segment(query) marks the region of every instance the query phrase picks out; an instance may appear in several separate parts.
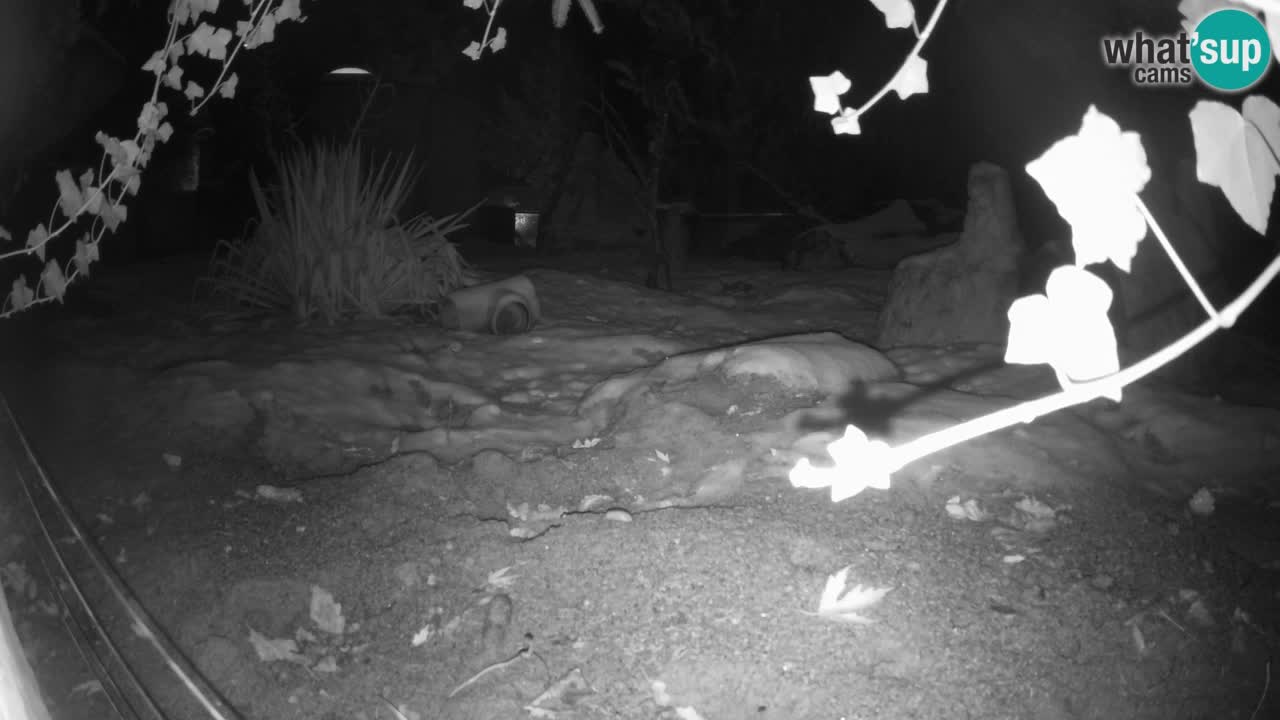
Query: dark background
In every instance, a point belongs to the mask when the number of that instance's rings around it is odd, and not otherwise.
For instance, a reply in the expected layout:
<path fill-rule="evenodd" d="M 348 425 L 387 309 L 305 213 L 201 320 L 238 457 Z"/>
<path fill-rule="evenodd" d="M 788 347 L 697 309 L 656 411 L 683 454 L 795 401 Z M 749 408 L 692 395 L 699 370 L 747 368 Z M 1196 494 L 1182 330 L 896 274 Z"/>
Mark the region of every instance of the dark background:
<path fill-rule="evenodd" d="M 597 0 L 607 31 L 597 37 L 576 6 L 564 31 L 552 28 L 548 0 L 506 0 L 497 22 L 509 31 L 508 48 L 474 63 L 460 52 L 483 32 L 485 16 L 455 0 L 303 0 L 306 23 L 280 26 L 276 41 L 236 59 L 241 88 L 234 101 L 212 101 L 196 121 L 183 117 L 185 99 L 167 95 L 178 133 L 156 156 L 132 215 L 131 243 L 145 254 L 206 248 L 217 238 L 238 235 L 253 214 L 246 179 L 250 169 L 269 177 L 271 152 L 319 135 L 346 137 L 370 94 L 371 80 L 328 77 L 334 67 L 353 64 L 375 72 L 379 89 L 365 112 L 358 133 L 374 151 L 412 153 L 422 170 L 411 211 L 457 212 L 504 185 L 554 185 L 556 168 L 581 132 L 603 129 L 597 108 L 604 102 L 617 110 L 623 134 L 643 152 L 654 115 L 621 84 L 618 68 L 681 90 L 685 110 L 676 113 L 662 181 L 664 199 L 691 199 L 702 212 L 789 211 L 802 204 L 836 220 L 858 217 L 897 197 L 937 199 L 962 209 L 967 168 L 975 161 L 989 160 L 1011 171 L 1023 231 L 1032 246 L 1063 241 L 1068 229 L 1023 167 L 1055 141 L 1076 131 L 1090 103 L 1141 135 L 1153 173 L 1152 193 L 1172 197 L 1160 184 L 1193 149 L 1187 112 L 1198 98 L 1219 97 L 1204 88 L 1135 89 L 1125 71 L 1102 65 L 1099 38 L 1140 29 L 1159 34 L 1178 30 L 1176 3 L 1147 0 L 1071 3 L 1052 0 L 953 0 L 925 51 L 931 91 L 902 101 L 890 94 L 862 122 L 862 136 L 833 136 L 826 116 L 814 112 L 807 78 L 841 69 L 854 83 L 844 102 L 857 106 L 889 79 L 915 40 L 908 30 L 888 30 L 870 2 L 769 0 Z M 93 134 L 131 135 L 138 109 L 150 93 L 151 76 L 138 68 L 164 40 L 166 0 L 3 0 L 0 27 L 0 219 L 14 232 L 44 220 L 56 194 L 50 176 L 64 166 L 77 174 L 100 157 Z M 1277 246 L 1249 232 L 1214 190 L 1215 240 L 1223 272 L 1235 287 L 1255 274 Z M 186 211 L 169 193 L 189 142 L 202 142 L 201 183 L 210 199 Z M 186 66 L 191 77 L 209 79 L 209 65 L 192 59 Z M 220 19 L 243 12 L 240 2 L 224 0 Z M 1275 95 L 1275 72 L 1252 91 Z M 922 27 L 933 8 L 922 4 L 916 10 Z"/>

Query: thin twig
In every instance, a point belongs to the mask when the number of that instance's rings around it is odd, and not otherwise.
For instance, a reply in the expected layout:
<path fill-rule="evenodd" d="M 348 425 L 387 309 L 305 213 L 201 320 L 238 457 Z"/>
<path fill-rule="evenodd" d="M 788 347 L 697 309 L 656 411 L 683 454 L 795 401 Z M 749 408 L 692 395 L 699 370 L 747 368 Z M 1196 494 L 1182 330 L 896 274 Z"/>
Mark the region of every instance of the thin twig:
<path fill-rule="evenodd" d="M 451 699 L 459 693 L 477 682 L 486 675 L 504 668 L 526 657 L 530 654 L 530 648 L 526 646 L 520 649 L 515 655 L 505 660 L 494 663 L 484 668 L 450 692 L 446 697 Z"/>
<path fill-rule="evenodd" d="M 1253 712 L 1251 713 L 1250 720 L 1255 720 L 1259 712 L 1262 708 L 1269 689 L 1270 677 L 1270 670 L 1271 662 L 1269 658 L 1265 666 L 1265 679 L 1262 694 Z"/>

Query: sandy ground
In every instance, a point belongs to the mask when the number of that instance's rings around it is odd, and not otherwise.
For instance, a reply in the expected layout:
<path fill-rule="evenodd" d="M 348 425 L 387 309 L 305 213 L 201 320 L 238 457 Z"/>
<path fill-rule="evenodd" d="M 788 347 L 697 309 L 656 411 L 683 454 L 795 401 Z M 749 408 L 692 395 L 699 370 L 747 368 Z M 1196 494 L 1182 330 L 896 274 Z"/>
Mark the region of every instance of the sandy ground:
<path fill-rule="evenodd" d="M 644 289 L 629 259 L 591 255 L 530 271 L 547 317 L 528 335 L 497 337 L 447 332 L 403 320 L 339 328 L 296 328 L 278 319 L 214 317 L 185 303 L 190 268 L 175 264 L 140 274 L 95 278 L 93 297 L 5 329 L 4 389 L 46 468 L 108 560 L 171 638 L 243 718 L 780 718 L 1280 718 L 1280 690 L 1268 686 L 1280 642 L 1280 507 L 1276 481 L 1280 412 L 1238 400 L 1271 396 L 1276 379 L 1225 368 L 1218 398 L 1179 393 L 1155 383 L 1129 389 L 1121 405 L 1098 400 L 928 457 L 894 474 L 892 486 L 833 504 L 826 492 L 792 488 L 786 471 L 852 422 L 897 443 L 1054 389 L 1045 369 L 1003 366 L 994 347 L 899 349 L 882 356 L 844 341 L 871 337 L 887 273 L 770 274 L 748 263 L 695 269 L 672 295 Z M 57 616 L 57 599 L 41 567 L 36 519 L 13 481 L 0 485 L 0 564 L 11 603 L 58 720 L 110 717 L 110 708 Z M 119 650 L 171 717 L 200 717 L 188 693 L 140 642 L 83 555 L 58 542 Z M 889 591 L 859 612 L 869 623 L 839 622 L 818 612 L 829 577 L 847 568 L 847 582 Z M 524 258 L 486 261 L 495 277 L 529 269 Z M 42 517 L 56 539 L 69 535 L 42 501 Z M 794 334 L 800 340 L 763 350 L 750 341 Z M 1203 488 L 1213 512 L 1193 513 L 1191 499 Z"/>

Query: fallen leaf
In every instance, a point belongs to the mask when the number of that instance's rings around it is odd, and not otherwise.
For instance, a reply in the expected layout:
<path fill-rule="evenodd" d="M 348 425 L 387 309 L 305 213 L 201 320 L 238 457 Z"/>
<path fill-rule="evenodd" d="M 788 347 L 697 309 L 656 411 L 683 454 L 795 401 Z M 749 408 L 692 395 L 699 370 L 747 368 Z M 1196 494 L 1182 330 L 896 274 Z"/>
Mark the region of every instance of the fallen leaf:
<path fill-rule="evenodd" d="M 818 612 L 814 613 L 804 613 L 832 620 L 860 624 L 868 624 L 874 621 L 859 614 L 859 612 L 879 602 L 892 588 L 880 588 L 865 586 L 858 584 L 846 590 L 847 578 L 850 567 L 846 567 L 836 573 L 829 576 L 820 600 Z"/>
<path fill-rule="evenodd" d="M 264 662 L 283 661 L 306 665 L 306 658 L 299 653 L 296 642 L 290 638 L 270 639 L 250 627 L 249 640 L 260 660 Z"/>
<path fill-rule="evenodd" d="M 320 630 L 332 635 L 342 635 L 345 630 L 345 619 L 342 614 L 342 606 L 334 600 L 334 596 L 328 591 L 313 585 L 311 589 L 310 616 L 312 620 Z"/>

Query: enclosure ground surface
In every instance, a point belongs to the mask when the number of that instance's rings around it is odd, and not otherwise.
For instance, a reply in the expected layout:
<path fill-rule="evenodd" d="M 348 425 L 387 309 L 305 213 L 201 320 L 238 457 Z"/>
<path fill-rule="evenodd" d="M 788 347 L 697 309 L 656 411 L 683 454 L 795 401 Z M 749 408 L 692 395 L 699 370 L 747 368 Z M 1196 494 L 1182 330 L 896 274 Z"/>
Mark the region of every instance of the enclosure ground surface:
<path fill-rule="evenodd" d="M 99 297 L 6 328 L 4 387 L 46 468 L 104 554 L 162 627 L 244 718 L 516 719 L 522 717 L 768 719 L 907 718 L 1280 718 L 1275 662 L 1280 648 L 1280 523 L 1271 412 L 1137 387 L 1118 408 L 1103 403 L 1062 413 L 903 469 L 889 491 L 870 490 L 835 505 L 822 491 L 793 489 L 785 475 L 807 436 L 779 430 L 810 408 L 834 405 L 820 393 L 764 376 L 653 376 L 662 354 L 599 375 L 641 373 L 639 389 L 617 398 L 604 430 L 582 441 L 440 461 L 427 452 L 395 453 L 345 474 L 314 478 L 285 475 L 219 432 L 201 437 L 171 415 L 156 415 L 158 379 L 211 359 L 232 367 L 277 367 L 281 359 L 228 351 L 227 335 L 179 302 L 187 268 L 173 266 L 148 276 L 95 279 Z M 698 351 L 771 335 L 828 330 L 867 339 L 888 278 L 883 274 L 770 275 L 749 266 L 693 272 L 677 297 L 643 290 L 633 263 L 603 256 L 577 258 L 533 275 L 549 318 L 539 330 L 573 348 L 580 335 L 555 335 L 594 322 L 598 337 L 650 337 L 650 347 Z M 112 717 L 65 630 L 39 559 L 36 520 L 15 484 L 0 486 L 0 565 L 19 628 L 58 720 Z M 892 388 L 932 388 L 936 393 L 901 410 L 897 432 L 910 436 L 1052 388 L 1043 374 L 971 371 L 985 350 L 958 349 L 890 353 L 905 375 Z M 73 545 L 57 542 L 122 653 L 172 717 L 201 717 L 183 688 L 157 663 Z M 849 583 L 892 590 L 860 612 L 871 624 L 836 622 L 816 614 L 827 578 L 847 567 Z M 486 374 L 524 377 L 548 355 L 518 362 L 488 340 L 399 323 L 376 330 L 378 339 L 402 334 L 493 351 Z M 1217 501 L 1211 514 L 1193 514 L 1187 501 L 1202 487 Z M 519 257 L 488 264 L 498 274 L 520 269 Z M 561 387 L 569 409 L 588 384 Z M 55 539 L 69 534 L 40 503 Z M 510 394 L 496 403 L 504 408 L 528 398 Z M 552 419 L 557 402 L 539 406 Z"/>

